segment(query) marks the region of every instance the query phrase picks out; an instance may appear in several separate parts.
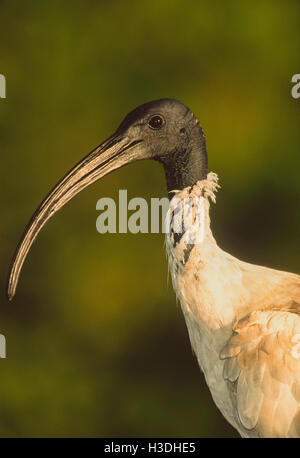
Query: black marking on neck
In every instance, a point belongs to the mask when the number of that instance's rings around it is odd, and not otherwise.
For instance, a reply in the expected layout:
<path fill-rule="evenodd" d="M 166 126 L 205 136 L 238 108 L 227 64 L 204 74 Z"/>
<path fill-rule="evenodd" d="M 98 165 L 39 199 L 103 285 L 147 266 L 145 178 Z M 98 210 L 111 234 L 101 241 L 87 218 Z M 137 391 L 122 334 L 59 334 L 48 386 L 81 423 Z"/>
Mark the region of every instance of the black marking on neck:
<path fill-rule="evenodd" d="M 173 248 L 175 248 L 182 238 L 184 234 L 183 227 L 181 232 L 176 232 L 175 233 L 173 224 L 174 222 L 174 217 L 180 210 L 180 208 L 176 207 L 172 212 L 170 224 L 170 238 L 172 242 Z"/>
<path fill-rule="evenodd" d="M 173 247 L 175 248 L 176 246 L 181 240 L 184 234 L 183 230 L 181 233 L 174 232 L 173 239 L 174 240 Z"/>
<path fill-rule="evenodd" d="M 192 250 L 194 248 L 194 244 L 187 244 L 185 249 L 184 252 L 184 260 L 183 264 L 185 265 L 188 261 Z"/>

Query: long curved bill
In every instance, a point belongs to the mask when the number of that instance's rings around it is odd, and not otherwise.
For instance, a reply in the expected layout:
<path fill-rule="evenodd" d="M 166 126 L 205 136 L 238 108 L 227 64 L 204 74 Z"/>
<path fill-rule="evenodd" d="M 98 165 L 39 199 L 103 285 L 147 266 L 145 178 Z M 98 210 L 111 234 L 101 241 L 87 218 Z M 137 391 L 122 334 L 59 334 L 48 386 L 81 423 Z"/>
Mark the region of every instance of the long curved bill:
<path fill-rule="evenodd" d="M 135 146 L 142 141 L 130 141 L 128 137 L 120 135 L 116 133 L 90 153 L 64 176 L 46 197 L 36 211 L 29 222 L 20 241 L 13 259 L 9 275 L 7 295 L 10 301 L 14 297 L 19 277 L 23 264 L 32 244 L 47 221 L 60 209 L 79 192 L 97 180 L 111 172 L 137 159 L 135 153 Z"/>

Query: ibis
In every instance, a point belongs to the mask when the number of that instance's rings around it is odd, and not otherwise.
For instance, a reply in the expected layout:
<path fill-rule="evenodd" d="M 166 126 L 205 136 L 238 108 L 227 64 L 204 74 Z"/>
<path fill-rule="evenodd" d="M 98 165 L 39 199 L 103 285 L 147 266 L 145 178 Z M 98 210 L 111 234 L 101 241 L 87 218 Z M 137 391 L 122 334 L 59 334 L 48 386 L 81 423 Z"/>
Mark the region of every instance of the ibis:
<path fill-rule="evenodd" d="M 172 99 L 162 99 L 143 104 L 129 113 L 112 136 L 98 146 L 67 173 L 41 203 L 29 222 L 18 246 L 12 263 L 8 284 L 8 296 L 11 301 L 15 293 L 21 269 L 32 244 L 47 221 L 72 198 L 86 187 L 114 170 L 138 160 L 150 159 L 161 163 L 165 172 L 168 195 L 170 199 L 169 215 L 170 229 L 166 234 L 166 247 L 173 286 L 180 303 L 187 327 L 191 345 L 217 408 L 242 437 L 300 437 L 300 276 L 244 262 L 223 251 L 217 244 L 210 226 L 210 203 L 215 202 L 219 179 L 215 173 L 208 173 L 206 141 L 203 129 L 192 111 L 179 101 Z M 186 199 L 192 199 L 190 227 L 185 224 L 182 232 L 175 230 L 175 212 Z"/>

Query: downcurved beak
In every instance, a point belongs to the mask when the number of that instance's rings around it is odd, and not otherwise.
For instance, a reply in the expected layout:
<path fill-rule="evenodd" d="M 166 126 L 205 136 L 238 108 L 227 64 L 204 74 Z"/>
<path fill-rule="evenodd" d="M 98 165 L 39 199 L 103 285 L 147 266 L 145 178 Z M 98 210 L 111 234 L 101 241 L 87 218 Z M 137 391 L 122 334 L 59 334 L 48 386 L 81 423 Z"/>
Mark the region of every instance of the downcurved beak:
<path fill-rule="evenodd" d="M 29 222 L 20 241 L 12 261 L 9 277 L 7 294 L 10 301 L 14 297 L 16 290 L 18 281 L 22 267 L 29 250 L 42 228 L 51 217 L 78 193 L 88 186 L 109 173 L 125 165 L 138 159 L 136 146 L 143 140 L 132 141 L 126 136 L 120 134 L 116 133 L 90 153 L 66 174 L 57 184 L 41 203 Z"/>

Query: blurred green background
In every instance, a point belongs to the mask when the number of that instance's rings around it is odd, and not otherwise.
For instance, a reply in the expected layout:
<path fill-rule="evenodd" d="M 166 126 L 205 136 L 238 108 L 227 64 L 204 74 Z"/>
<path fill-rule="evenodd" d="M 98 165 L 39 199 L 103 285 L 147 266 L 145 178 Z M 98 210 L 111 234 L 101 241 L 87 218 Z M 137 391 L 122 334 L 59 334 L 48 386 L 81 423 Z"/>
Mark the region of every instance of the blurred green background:
<path fill-rule="evenodd" d="M 164 173 L 158 164 L 143 162 L 126 167 L 88 188 L 64 208 L 46 227 L 25 264 L 15 301 L 8 303 L 5 293 L 6 278 L 11 256 L 27 221 L 46 193 L 69 168 L 114 131 L 126 113 L 141 103 L 163 97 L 174 97 L 188 105 L 198 117 L 206 133 L 211 171 L 218 172 L 222 187 L 212 214 L 215 235 L 221 247 L 244 260 L 296 272 L 300 271 L 299 242 L 300 215 L 299 200 L 300 133 L 299 128 L 300 101 L 291 97 L 291 76 L 300 72 L 300 6 L 298 1 L 213 2 L 168 0 L 136 1 L 17 1 L 1 0 L 0 5 L 0 71 L 7 79 L 7 98 L 0 101 L 1 192 L 0 247 L 0 331 L 7 339 L 7 359 L 1 359 L 0 396 L 0 436 L 108 436 L 231 437 L 237 434 L 225 421 L 214 405 L 191 350 L 184 321 L 167 276 L 167 267 L 163 234 L 99 235 L 96 231 L 96 201 L 103 196 L 117 198 L 119 189 L 128 189 L 128 197 L 140 196 L 148 199 L 165 195 Z"/>

